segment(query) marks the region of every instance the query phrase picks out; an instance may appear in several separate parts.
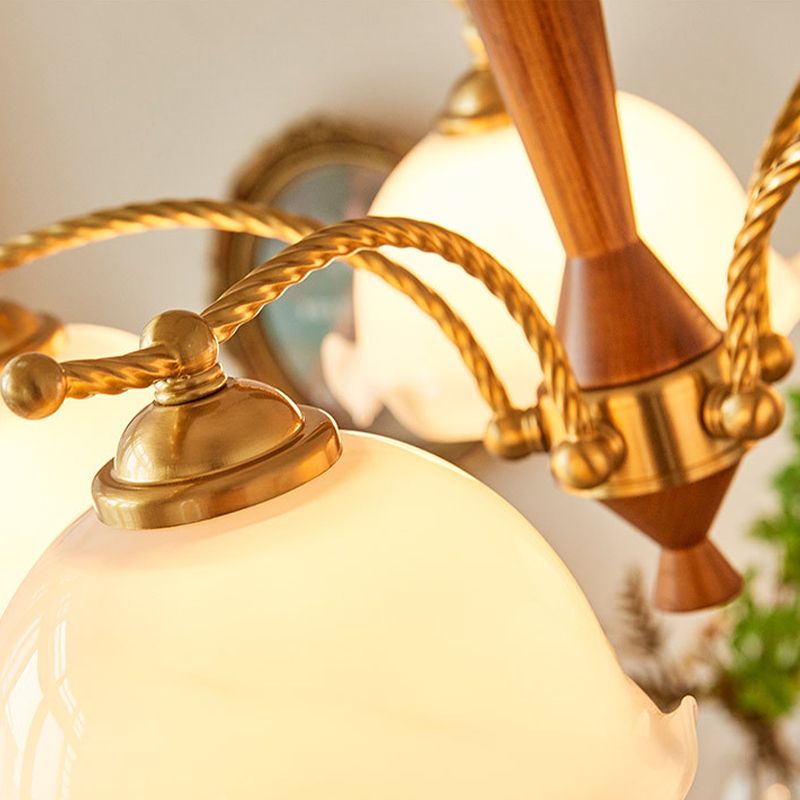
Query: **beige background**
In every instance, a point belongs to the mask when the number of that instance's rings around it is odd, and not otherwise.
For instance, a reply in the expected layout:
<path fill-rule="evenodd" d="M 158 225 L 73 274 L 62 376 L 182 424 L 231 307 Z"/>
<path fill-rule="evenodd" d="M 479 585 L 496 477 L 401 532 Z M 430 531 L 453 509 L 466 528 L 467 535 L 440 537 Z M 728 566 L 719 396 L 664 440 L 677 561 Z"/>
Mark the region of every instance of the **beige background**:
<path fill-rule="evenodd" d="M 262 140 L 304 115 L 324 111 L 392 126 L 418 137 L 426 131 L 450 83 L 466 64 L 457 15 L 444 0 L 264 0 L 249 2 L 130 1 L 123 2 L 3 0 L 0 8 L 0 237 L 78 212 L 134 199 L 223 195 L 236 168 Z M 606 15 L 619 86 L 662 104 L 704 132 L 744 180 L 773 115 L 800 70 L 796 39 L 800 24 L 800 2 L 608 0 Z M 68 320 L 95 321 L 137 330 L 155 313 L 167 307 L 201 308 L 209 298 L 208 237 L 194 232 L 145 236 L 60 257 L 3 277 L 0 292 L 55 311 Z M 478 451 L 463 462 L 519 505 L 555 545 L 585 588 L 613 637 L 615 591 L 622 573 L 631 560 L 654 566 L 655 549 L 608 513 L 555 491 L 540 458 L 518 465 L 497 465 Z M 755 452 L 741 473 L 716 528 L 716 536 L 742 564 L 753 556 L 741 535 L 749 519 L 770 501 L 764 482 L 788 449 L 779 438 Z M 740 741 L 710 710 L 701 719 L 703 766 L 693 798 L 715 800 L 727 775 L 736 767 Z M 776 239 L 785 255 L 800 249 L 797 210 L 791 209 Z"/>

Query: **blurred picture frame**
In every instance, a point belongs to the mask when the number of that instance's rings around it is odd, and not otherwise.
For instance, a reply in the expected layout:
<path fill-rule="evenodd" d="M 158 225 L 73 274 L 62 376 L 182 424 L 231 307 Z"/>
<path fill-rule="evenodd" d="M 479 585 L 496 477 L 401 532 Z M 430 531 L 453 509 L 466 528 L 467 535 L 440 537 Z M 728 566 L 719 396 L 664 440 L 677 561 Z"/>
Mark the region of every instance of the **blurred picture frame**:
<path fill-rule="evenodd" d="M 413 142 L 392 131 L 328 117 L 315 117 L 304 120 L 264 144 L 242 169 L 233 184 L 233 199 L 258 203 L 314 218 L 325 224 L 365 215 L 382 183 Z M 351 337 L 353 333 L 352 292 L 352 269 L 344 263 L 334 263 L 288 291 L 278 302 L 269 305 L 232 340 L 230 352 L 246 375 L 278 387 L 299 402 L 320 406 L 331 412 L 341 424 L 352 427 L 352 420 L 331 395 L 323 381 L 319 357 L 321 341 L 332 329 Z M 217 236 L 215 255 L 216 290 L 217 294 L 286 246 L 284 242 L 247 235 L 222 233 Z"/>

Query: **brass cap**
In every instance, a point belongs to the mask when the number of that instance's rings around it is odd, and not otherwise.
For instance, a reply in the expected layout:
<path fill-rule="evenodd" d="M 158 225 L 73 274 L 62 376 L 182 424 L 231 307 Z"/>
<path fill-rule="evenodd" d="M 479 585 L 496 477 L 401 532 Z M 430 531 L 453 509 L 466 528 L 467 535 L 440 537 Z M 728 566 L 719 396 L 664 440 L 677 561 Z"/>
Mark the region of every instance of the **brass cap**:
<path fill-rule="evenodd" d="M 342 450 L 337 427 L 329 416 L 316 408 L 296 406 L 284 393 L 257 382 L 229 379 L 222 389 L 189 402 L 170 405 L 152 403 L 130 422 L 119 444 L 116 457 L 100 470 L 93 483 L 93 498 L 100 520 L 109 525 L 133 529 L 163 527 L 195 522 L 245 508 L 284 493 L 320 475 L 336 462 Z"/>
<path fill-rule="evenodd" d="M 472 68 L 458 80 L 449 93 L 445 106 L 437 120 L 437 130 L 441 133 L 452 135 L 468 135 L 511 124 L 499 88 L 491 71 L 484 44 L 475 26 L 466 3 L 462 0 L 453 0 L 453 4 L 464 14 L 463 36 L 472 58 Z"/>
<path fill-rule="evenodd" d="M 0 300 L 0 367 L 19 354 L 35 351 L 53 355 L 61 348 L 64 338 L 64 330 L 62 324 L 52 316 L 36 313 L 18 304 L 5 300 Z"/>
<path fill-rule="evenodd" d="M 450 92 L 444 108 L 437 121 L 437 128 L 440 133 L 451 135 L 468 135 L 511 124 L 498 87 L 491 71 L 487 65 L 474 68 L 459 79 Z"/>

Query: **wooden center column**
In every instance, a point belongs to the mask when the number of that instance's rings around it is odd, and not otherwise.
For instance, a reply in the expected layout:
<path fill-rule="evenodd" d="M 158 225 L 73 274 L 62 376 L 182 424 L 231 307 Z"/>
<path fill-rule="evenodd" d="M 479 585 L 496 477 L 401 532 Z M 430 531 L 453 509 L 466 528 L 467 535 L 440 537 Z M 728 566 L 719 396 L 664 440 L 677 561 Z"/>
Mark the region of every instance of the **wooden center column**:
<path fill-rule="evenodd" d="M 616 111 L 615 90 L 599 0 L 469 0 L 470 11 L 486 46 L 489 59 L 507 105 L 522 138 L 566 252 L 566 264 L 556 324 L 582 387 L 589 390 L 632 383 L 668 372 L 698 358 L 720 344 L 722 335 L 640 239 L 636 229 Z M 734 467 L 697 483 L 640 497 L 607 501 L 608 505 L 665 547 L 656 598 L 661 606 L 676 610 L 704 607 L 727 599 L 738 591 L 741 581 L 705 536 L 733 475 Z"/>

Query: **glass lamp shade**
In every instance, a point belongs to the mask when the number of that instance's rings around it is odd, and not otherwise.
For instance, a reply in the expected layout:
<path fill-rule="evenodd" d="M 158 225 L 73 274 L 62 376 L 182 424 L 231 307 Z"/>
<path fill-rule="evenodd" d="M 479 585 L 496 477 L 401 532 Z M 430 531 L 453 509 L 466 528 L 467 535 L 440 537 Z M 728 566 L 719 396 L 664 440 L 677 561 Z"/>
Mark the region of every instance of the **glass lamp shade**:
<path fill-rule="evenodd" d="M 508 800 L 681 800 L 689 788 L 696 767 L 695 706 L 691 697 L 667 717 L 625 676 L 583 595 L 562 563 L 523 517 L 489 488 L 432 455 L 370 435 L 344 433 L 341 459 L 320 477 L 275 499 L 205 522 L 161 530 L 127 531 L 105 527 L 91 510 L 77 521 L 44 553 L 0 621 L 0 794 L 4 800 L 221 800 L 391 800 L 498 799 Z"/>
<path fill-rule="evenodd" d="M 131 418 L 143 405 L 141 391 L 116 397 L 102 397 L 91 403 L 68 401 L 57 415 L 35 423 L 18 418 L 0 401 L 0 447 L 4 456 L 0 461 L 0 486 L 2 490 L 3 523 L 0 538 L 0 614 L 7 605 L 18 585 L 43 551 L 64 528 L 91 504 L 90 488 L 92 476 L 107 458 L 108 443 L 116 440 Z M 138 338 L 128 332 L 92 325 L 66 325 L 66 343 L 57 356 L 61 360 L 97 357 L 138 348 Z"/>
<path fill-rule="evenodd" d="M 371 207 L 371 214 L 405 216 L 438 223 L 463 234 L 497 257 L 523 283 L 550 319 L 555 318 L 565 254 L 516 129 L 508 126 L 477 134 L 454 137 L 432 132 L 405 158 L 387 180 Z M 724 303 L 727 267 L 746 206 L 745 191 L 719 153 L 695 129 L 665 110 L 636 96 L 618 93 L 618 110 L 636 217 L 641 236 L 718 326 L 725 326 Z M 359 271 L 354 278 L 356 344 L 332 333 L 323 344 L 323 372 L 332 392 L 359 423 L 366 426 L 385 404 L 409 430 L 429 441 L 479 440 L 491 415 L 451 344 L 415 305 L 374 276 Z M 436 256 L 407 251 L 388 251 L 390 255 L 436 289 L 465 320 L 487 352 L 517 405 L 525 407 L 533 403 L 541 375 L 535 355 L 503 307 L 480 283 Z M 787 333 L 800 316 L 800 277 L 773 251 L 770 269 L 774 328 Z"/>

